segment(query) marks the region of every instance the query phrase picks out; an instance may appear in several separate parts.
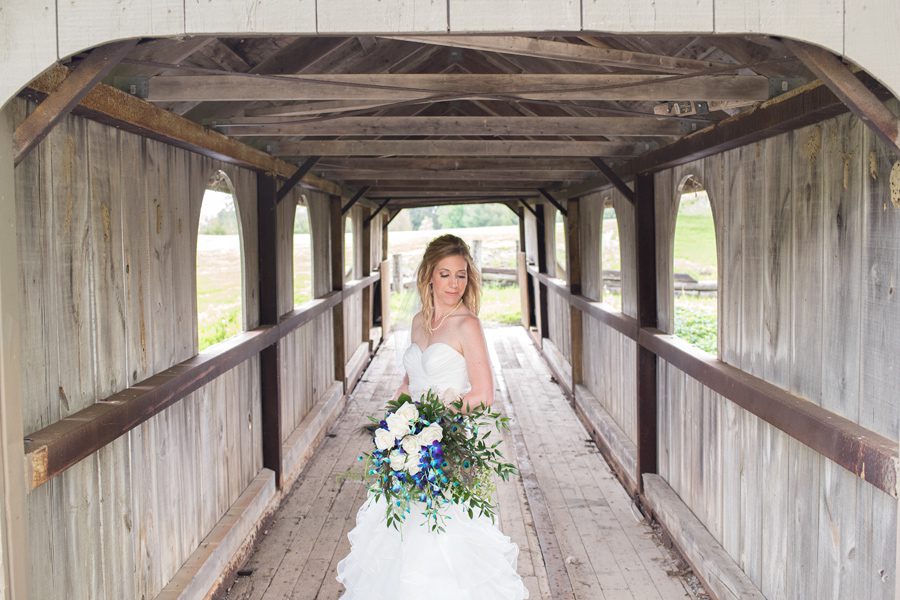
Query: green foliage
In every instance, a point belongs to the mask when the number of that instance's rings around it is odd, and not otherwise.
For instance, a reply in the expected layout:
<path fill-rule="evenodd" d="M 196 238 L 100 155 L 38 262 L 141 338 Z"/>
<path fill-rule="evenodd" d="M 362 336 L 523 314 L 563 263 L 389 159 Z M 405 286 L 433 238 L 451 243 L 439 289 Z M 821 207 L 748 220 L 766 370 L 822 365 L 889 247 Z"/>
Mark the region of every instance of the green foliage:
<path fill-rule="evenodd" d="M 201 351 L 213 345 L 236 335 L 242 331 L 240 320 L 241 314 L 241 308 L 239 306 L 226 313 L 218 319 L 210 322 L 200 322 L 198 334 L 199 342 L 199 350 Z"/>
<path fill-rule="evenodd" d="M 704 280 L 715 279 L 717 275 L 717 254 L 715 234 L 711 213 L 706 215 L 679 214 L 676 222 L 674 252 L 674 273 L 686 273 L 698 280 Z"/>
<path fill-rule="evenodd" d="M 509 209 L 504 206 L 493 204 L 483 205 L 451 205 L 438 207 L 437 211 L 438 221 L 443 228 L 465 228 L 489 226 L 517 225 L 516 217 Z"/>
<path fill-rule="evenodd" d="M 677 296 L 674 309 L 675 335 L 695 346 L 711 354 L 717 354 L 717 301 L 715 297 L 691 297 L 684 295 Z"/>
<path fill-rule="evenodd" d="M 222 209 L 213 217 L 199 226 L 199 234 L 210 235 L 234 235 L 238 234 L 238 224 L 236 212 L 233 204 Z"/>

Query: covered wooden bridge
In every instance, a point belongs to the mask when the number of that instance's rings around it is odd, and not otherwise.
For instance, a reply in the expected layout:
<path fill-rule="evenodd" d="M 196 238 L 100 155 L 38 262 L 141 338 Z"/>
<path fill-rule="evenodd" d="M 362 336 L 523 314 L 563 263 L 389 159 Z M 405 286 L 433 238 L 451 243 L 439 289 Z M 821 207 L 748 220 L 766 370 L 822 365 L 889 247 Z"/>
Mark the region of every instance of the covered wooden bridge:
<path fill-rule="evenodd" d="M 857 6 L 801 0 L 782 7 L 756 2 L 597 3 L 587 0 L 262 2 L 13 2 L 0 8 L 0 395 L 0 598 L 201 598 L 231 590 L 231 597 L 337 598 L 332 571 L 365 489 L 342 474 L 365 441 L 355 426 L 379 405 L 399 376 L 389 331 L 388 223 L 404 208 L 462 203 L 504 204 L 518 216 L 523 327 L 489 332 L 500 404 L 515 420 L 506 445 L 522 471 L 499 490 L 501 525 L 523 548 L 519 566 L 534 598 L 680 598 L 693 593 L 660 540 L 670 540 L 712 598 L 896 599 L 900 344 L 900 169 L 897 40 L 900 7 L 889 2 Z M 242 333 L 198 353 L 196 253 L 201 205 L 210 178 L 221 171 L 230 183 L 241 226 Z M 700 184 L 709 193 L 718 248 L 718 347 L 709 355 L 674 336 L 673 236 L 681 193 Z M 293 230 L 297 206 L 307 207 L 312 235 L 312 300 L 294 306 Z M 614 209 L 621 246 L 621 308 L 603 302 L 602 214 Z M 564 240 L 556 240 L 557 213 L 565 223 Z"/>

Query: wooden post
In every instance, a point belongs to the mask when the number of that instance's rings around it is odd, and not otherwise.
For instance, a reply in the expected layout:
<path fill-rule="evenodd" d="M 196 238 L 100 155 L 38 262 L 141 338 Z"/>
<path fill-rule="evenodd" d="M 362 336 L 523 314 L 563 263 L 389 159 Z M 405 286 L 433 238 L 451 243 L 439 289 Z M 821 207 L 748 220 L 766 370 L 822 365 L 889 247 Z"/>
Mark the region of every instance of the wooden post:
<path fill-rule="evenodd" d="M 636 237 L 638 326 L 642 328 L 656 328 L 658 324 L 658 310 L 656 260 L 655 205 L 654 179 L 652 174 L 643 173 L 634 178 Z M 657 354 L 638 344 L 637 349 L 637 408 L 637 487 L 643 492 L 642 474 L 647 473 L 657 473 L 657 442 L 658 438 L 657 409 L 658 400 L 657 379 Z"/>
<path fill-rule="evenodd" d="M 391 271 L 388 252 L 389 244 L 389 219 L 388 214 L 386 211 L 380 219 L 382 230 L 381 242 L 382 244 L 382 262 L 380 266 L 381 274 L 381 317 L 382 339 L 385 339 L 390 332 L 390 305 L 391 283 Z"/>
<path fill-rule="evenodd" d="M 361 270 L 362 270 L 361 276 L 364 278 L 371 275 L 372 264 L 371 224 L 368 218 L 372 209 L 365 208 L 362 215 L 363 221 L 361 236 L 362 260 Z M 374 286 L 370 286 L 362 291 L 362 339 L 363 343 L 369 343 L 371 352 L 371 330 L 374 316 L 372 311 L 373 307 L 373 298 Z"/>
<path fill-rule="evenodd" d="M 258 173 L 257 178 L 257 218 L 258 236 L 260 325 L 276 325 L 279 319 L 277 289 L 278 256 L 277 213 L 277 181 L 272 173 Z M 260 351 L 261 404 L 263 459 L 263 466 L 275 472 L 276 485 L 280 489 L 282 485 L 281 397 L 280 390 L 280 341 Z"/>
<path fill-rule="evenodd" d="M 0 213 L 3 217 L 0 221 L 0 498 L 4 499 L 0 507 L 0 588 L 6 588 L 6 598 L 27 598 L 28 556 L 25 516 L 26 497 L 23 466 L 25 461 L 23 439 L 20 324 L 23 320 L 21 304 L 17 245 L 13 137 L 14 129 L 10 110 L 0 111 Z"/>
<path fill-rule="evenodd" d="M 330 231 L 330 251 L 332 291 L 342 291 L 344 280 L 344 231 L 342 215 L 342 198 L 338 195 L 331 195 L 329 199 Z M 344 306 L 343 300 L 332 309 L 334 354 L 334 380 L 342 382 L 344 394 L 347 392 L 345 372 L 346 364 L 346 352 L 344 338 Z"/>
<path fill-rule="evenodd" d="M 579 218 L 580 198 L 570 198 L 567 203 L 566 230 L 566 241 L 567 245 L 566 260 L 566 270 L 568 278 L 568 285 L 570 293 L 574 295 L 581 295 L 581 284 L 582 274 Z M 582 312 L 574 304 L 570 304 L 570 331 L 571 347 L 570 352 L 572 372 L 572 383 L 571 388 L 574 401 L 574 394 L 577 384 L 583 383 L 583 345 Z M 595 224 L 587 224 L 588 227 Z"/>
<path fill-rule="evenodd" d="M 524 208 L 517 209 L 518 216 L 519 232 L 519 257 L 518 262 L 521 303 L 521 313 L 523 326 L 527 329 L 536 325 L 536 321 L 534 309 L 533 288 L 532 277 L 527 273 L 526 232 L 525 222 L 526 216 L 526 212 Z"/>
<path fill-rule="evenodd" d="M 548 255 L 544 205 L 538 202 L 535 208 L 536 218 L 538 271 L 543 274 L 548 274 L 547 255 Z M 541 339 L 549 336 L 548 317 L 548 291 L 545 285 L 537 281 L 537 288 L 538 298 L 536 303 L 537 313 L 537 325 Z"/>

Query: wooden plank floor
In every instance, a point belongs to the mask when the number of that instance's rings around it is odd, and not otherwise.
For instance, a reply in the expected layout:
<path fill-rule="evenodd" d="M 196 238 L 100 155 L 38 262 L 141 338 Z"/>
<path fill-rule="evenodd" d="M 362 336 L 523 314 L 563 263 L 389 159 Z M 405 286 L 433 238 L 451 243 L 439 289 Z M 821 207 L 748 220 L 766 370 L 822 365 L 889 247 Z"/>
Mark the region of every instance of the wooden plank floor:
<path fill-rule="evenodd" d="M 498 406 L 513 418 L 512 430 L 504 434 L 506 456 L 519 465 L 520 475 L 508 482 L 498 482 L 500 528 L 520 546 L 519 570 L 533 599 L 571 600 L 668 600 L 692 598 L 683 579 L 667 574 L 678 571 L 672 556 L 654 540 L 650 527 L 643 521 L 568 404 L 523 328 L 516 327 L 487 330 L 495 373 Z M 345 474 L 362 470 L 354 457 L 371 446 L 370 437 L 362 429 L 369 415 L 378 414 L 403 377 L 397 353 L 391 340 L 377 354 L 353 394 L 347 408 L 292 489 L 243 571 L 253 573 L 237 578 L 227 595 L 228 600 L 282 599 L 333 600 L 343 591 L 335 579 L 336 563 L 350 551 L 346 533 L 354 526 L 356 513 L 365 498 L 365 484 Z"/>

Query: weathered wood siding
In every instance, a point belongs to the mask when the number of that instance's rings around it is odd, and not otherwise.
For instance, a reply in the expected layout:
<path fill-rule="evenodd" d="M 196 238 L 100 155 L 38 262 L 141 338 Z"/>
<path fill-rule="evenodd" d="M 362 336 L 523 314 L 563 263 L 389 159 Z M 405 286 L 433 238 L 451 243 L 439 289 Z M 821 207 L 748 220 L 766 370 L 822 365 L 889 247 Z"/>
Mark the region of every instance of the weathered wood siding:
<path fill-rule="evenodd" d="M 245 328 L 258 325 L 256 210 L 256 173 L 79 118 L 69 117 L 15 170 L 22 301 L 29 307 L 23 327 L 24 427 L 27 435 L 194 355 L 197 347 L 195 258 L 200 206 L 209 176 L 221 168 L 233 183 L 242 232 Z M 153 598 L 168 582 L 262 467 L 259 362 L 255 356 L 30 493 L 27 500 L 31 597 L 38 598 Z M 329 348 L 330 313 L 298 330 L 283 343 L 286 423 L 294 424 L 333 378 L 329 355 L 310 348 Z M 24 101 L 16 101 L 18 121 L 30 110 Z M 284 288 L 280 298 L 283 310 L 293 291 Z M 289 237 L 285 237 L 282 255 L 290 255 Z"/>
<path fill-rule="evenodd" d="M 549 337 L 563 358 L 569 363 L 571 363 L 571 337 L 570 310 L 568 300 L 550 289 L 548 299 L 549 327 Z"/>
<path fill-rule="evenodd" d="M 636 342 L 587 314 L 582 317 L 583 341 L 583 383 L 633 442 L 637 439 L 635 402 Z M 579 224 L 582 261 L 582 295 L 592 300 L 602 301 L 602 270 L 608 266 L 602 264 L 603 230 L 603 208 L 610 203 L 616 211 L 622 257 L 622 311 L 629 316 L 636 316 L 636 292 L 633 207 L 619 192 L 606 190 L 602 193 L 592 194 L 581 199 Z"/>
<path fill-rule="evenodd" d="M 708 191 L 716 222 L 719 266 L 719 358 L 802 396 L 822 407 L 896 440 L 898 436 L 897 376 L 896 357 L 900 349 L 900 298 L 894 290 L 900 257 L 900 209 L 891 205 L 886 184 L 895 159 L 858 119 L 846 115 L 656 175 L 660 327 L 671 332 L 672 298 L 671 260 L 678 185 L 688 173 L 699 177 Z M 659 369 L 660 472 L 769 598 L 894 598 L 897 501 L 661 361 Z"/>

